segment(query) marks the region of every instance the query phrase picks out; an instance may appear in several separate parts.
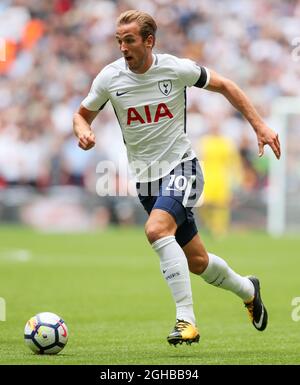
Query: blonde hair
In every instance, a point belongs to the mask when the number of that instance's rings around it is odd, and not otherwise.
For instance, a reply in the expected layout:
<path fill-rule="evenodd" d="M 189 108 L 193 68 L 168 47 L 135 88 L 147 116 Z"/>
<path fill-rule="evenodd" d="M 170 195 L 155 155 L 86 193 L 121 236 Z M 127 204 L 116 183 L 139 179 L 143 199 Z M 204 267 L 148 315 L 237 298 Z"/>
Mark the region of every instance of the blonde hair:
<path fill-rule="evenodd" d="M 136 10 L 129 10 L 124 12 L 118 17 L 117 22 L 117 26 L 119 26 L 123 24 L 128 24 L 132 22 L 136 22 L 140 28 L 140 34 L 144 42 L 150 34 L 153 36 L 153 47 L 155 43 L 155 35 L 157 30 L 157 26 L 155 20 L 148 14 L 144 12 Z"/>

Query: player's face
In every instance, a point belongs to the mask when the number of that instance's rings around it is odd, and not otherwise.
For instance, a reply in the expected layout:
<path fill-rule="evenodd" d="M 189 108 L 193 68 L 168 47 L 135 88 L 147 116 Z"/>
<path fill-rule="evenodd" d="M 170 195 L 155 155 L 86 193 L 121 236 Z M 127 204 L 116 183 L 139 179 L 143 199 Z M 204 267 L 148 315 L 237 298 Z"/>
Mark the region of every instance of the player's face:
<path fill-rule="evenodd" d="M 152 63 L 152 53 L 153 37 L 150 35 L 144 42 L 140 33 L 140 28 L 136 22 L 131 22 L 133 23 L 120 25 L 117 29 L 116 38 L 120 47 L 120 49 L 125 59 L 130 70 L 136 73 L 143 73 L 148 70 Z"/>

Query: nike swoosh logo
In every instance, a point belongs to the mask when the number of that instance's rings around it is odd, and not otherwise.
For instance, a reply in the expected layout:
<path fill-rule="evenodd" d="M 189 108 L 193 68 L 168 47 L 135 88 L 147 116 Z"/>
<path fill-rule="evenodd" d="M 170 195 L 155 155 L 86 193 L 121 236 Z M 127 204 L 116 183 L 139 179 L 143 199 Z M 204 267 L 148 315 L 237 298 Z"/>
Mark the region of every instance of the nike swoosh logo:
<path fill-rule="evenodd" d="M 162 274 L 166 273 L 167 269 L 161 271 L 164 273 Z"/>
<path fill-rule="evenodd" d="M 257 328 L 261 328 L 263 322 L 264 314 L 264 308 L 262 305 L 262 311 L 260 319 L 258 323 L 257 324 L 254 320 L 254 324 Z"/>
<path fill-rule="evenodd" d="M 122 92 L 118 91 L 116 92 L 116 96 L 121 96 L 129 92 L 129 91 Z"/>

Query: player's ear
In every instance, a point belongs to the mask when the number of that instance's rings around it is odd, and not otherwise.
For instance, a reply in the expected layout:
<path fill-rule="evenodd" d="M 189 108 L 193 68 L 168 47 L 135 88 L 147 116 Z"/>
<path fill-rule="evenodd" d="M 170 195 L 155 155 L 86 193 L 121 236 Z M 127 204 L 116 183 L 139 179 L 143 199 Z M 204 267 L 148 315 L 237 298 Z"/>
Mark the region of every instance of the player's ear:
<path fill-rule="evenodd" d="M 153 48 L 154 44 L 154 39 L 153 35 L 150 34 L 146 39 L 146 47 L 149 48 Z"/>

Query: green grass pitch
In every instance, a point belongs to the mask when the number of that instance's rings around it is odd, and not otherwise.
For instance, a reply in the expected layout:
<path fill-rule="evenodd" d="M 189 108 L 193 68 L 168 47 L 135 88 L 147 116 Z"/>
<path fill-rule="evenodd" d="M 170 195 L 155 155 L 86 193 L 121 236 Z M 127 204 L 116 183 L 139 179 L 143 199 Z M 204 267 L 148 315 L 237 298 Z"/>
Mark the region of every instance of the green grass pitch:
<path fill-rule="evenodd" d="M 189 346 L 183 345 L 175 348 L 167 344 L 166 337 L 175 323 L 175 310 L 169 291 L 159 271 L 158 258 L 147 243 L 142 228 L 112 229 L 107 231 L 81 234 L 45 234 L 21 227 L 0 227 L 0 296 L 6 300 L 6 322 L 0 322 L 0 364 L 95 364 L 99 365 L 130 364 L 160 365 L 243 364 L 300 364 L 300 323 L 292 320 L 292 299 L 300 296 L 299 274 L 300 270 L 300 239 L 296 237 L 273 239 L 263 234 L 251 233 L 234 233 L 221 241 L 203 237 L 208 250 L 222 256 L 240 275 L 255 274 L 260 278 L 263 298 L 269 312 L 269 326 L 265 332 L 259 332 L 254 329 L 240 299 L 228 292 L 208 285 L 199 277 L 192 275 L 192 282 L 195 311 L 201 336 L 200 343 Z M 32 316 L 44 310 L 59 314 L 65 321 L 69 329 L 69 342 L 63 351 L 56 356 L 36 356 L 24 345 L 23 332 L 25 323 Z"/>

